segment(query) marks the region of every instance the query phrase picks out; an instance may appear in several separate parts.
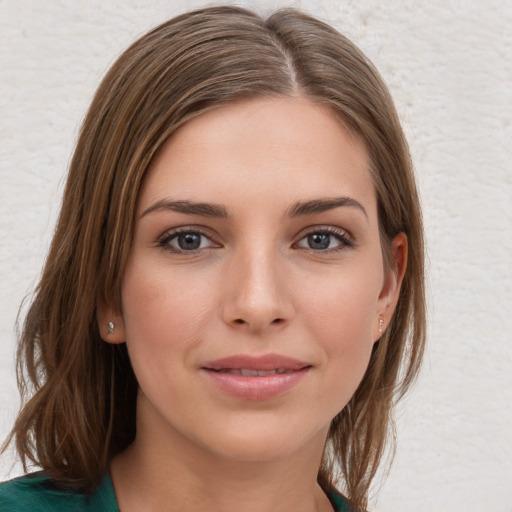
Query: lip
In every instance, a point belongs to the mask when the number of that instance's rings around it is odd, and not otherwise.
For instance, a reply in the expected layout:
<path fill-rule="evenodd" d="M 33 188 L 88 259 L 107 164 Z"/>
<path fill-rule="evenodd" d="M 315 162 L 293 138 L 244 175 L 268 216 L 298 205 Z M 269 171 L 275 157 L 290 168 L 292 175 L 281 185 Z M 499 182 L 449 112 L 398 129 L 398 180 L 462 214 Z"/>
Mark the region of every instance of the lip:
<path fill-rule="evenodd" d="M 265 400 L 279 396 L 295 386 L 302 380 L 313 366 L 309 363 L 278 354 L 269 354 L 262 356 L 237 355 L 208 362 L 201 366 L 202 373 L 222 391 L 238 398 L 249 400 Z M 257 372 L 264 372 L 263 375 L 253 374 Z M 245 369 L 248 372 L 240 372 Z"/>

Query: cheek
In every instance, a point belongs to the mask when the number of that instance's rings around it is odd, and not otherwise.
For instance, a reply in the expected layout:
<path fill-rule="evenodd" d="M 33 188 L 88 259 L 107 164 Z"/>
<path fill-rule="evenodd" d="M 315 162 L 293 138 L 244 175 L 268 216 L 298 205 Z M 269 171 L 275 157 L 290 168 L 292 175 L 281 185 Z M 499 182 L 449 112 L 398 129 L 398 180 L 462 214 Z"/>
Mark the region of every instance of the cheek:
<path fill-rule="evenodd" d="M 207 320 L 211 307 L 211 296 L 206 292 L 209 288 L 190 281 L 181 272 L 170 272 L 166 269 L 159 266 L 152 270 L 144 264 L 141 271 L 134 265 L 128 266 L 123 282 L 122 294 L 123 308 L 123 316 L 125 324 L 127 343 L 132 346 L 141 344 L 154 350 L 159 348 L 168 350 L 171 344 L 176 350 L 180 347 L 193 346 L 202 336 L 206 327 Z M 200 292 L 205 289 L 205 293 Z"/>
<path fill-rule="evenodd" d="M 377 307 L 380 288 L 378 285 L 380 278 L 379 274 L 361 273 L 354 272 L 349 275 L 330 276 L 324 280 L 318 280 L 312 285 L 302 287 L 301 309 L 308 312 L 307 316 L 318 331 L 326 331 L 336 338 L 336 334 L 342 339 L 349 343 L 368 339 L 372 341 L 374 323 L 377 322 Z"/>
<path fill-rule="evenodd" d="M 331 379 L 334 389 L 344 388 L 339 398 L 343 407 L 357 387 L 366 370 L 374 342 L 374 328 L 377 321 L 378 288 L 379 276 L 354 274 L 350 277 L 326 280 L 323 286 L 304 287 L 302 308 L 307 313 L 308 331 L 321 348 L 324 363 L 329 370 L 326 375 Z"/>

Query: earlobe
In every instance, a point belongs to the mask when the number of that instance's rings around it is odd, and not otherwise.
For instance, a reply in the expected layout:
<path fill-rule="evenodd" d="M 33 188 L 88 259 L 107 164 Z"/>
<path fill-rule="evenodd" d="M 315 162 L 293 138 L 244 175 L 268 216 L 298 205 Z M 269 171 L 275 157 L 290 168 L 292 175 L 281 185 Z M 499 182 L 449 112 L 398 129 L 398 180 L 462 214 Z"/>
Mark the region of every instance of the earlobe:
<path fill-rule="evenodd" d="M 126 338 L 123 318 L 119 311 L 115 308 L 109 305 L 102 304 L 98 304 L 97 311 L 97 322 L 100 336 L 105 342 L 113 344 L 119 344 L 124 342 Z"/>
<path fill-rule="evenodd" d="M 395 236 L 392 243 L 390 267 L 386 273 L 382 289 L 379 296 L 378 321 L 379 326 L 377 338 L 380 338 L 383 332 L 390 321 L 399 299 L 401 286 L 405 273 L 407 265 L 407 252 L 408 246 L 406 233 L 400 233 Z"/>

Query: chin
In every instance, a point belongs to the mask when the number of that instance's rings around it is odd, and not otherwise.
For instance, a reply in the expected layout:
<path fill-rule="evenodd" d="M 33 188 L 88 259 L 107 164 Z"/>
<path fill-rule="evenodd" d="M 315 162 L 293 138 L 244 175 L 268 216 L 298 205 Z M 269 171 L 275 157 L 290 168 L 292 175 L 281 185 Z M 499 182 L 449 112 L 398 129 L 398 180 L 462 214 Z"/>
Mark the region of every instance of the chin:
<path fill-rule="evenodd" d="M 209 450 L 225 460 L 240 462 L 271 462 L 291 456 L 298 452 L 311 447 L 317 452 L 323 449 L 329 426 L 318 429 L 301 430 L 292 425 L 276 426 L 265 425 L 260 422 L 259 424 L 253 423 L 243 428 L 239 428 L 228 431 L 227 429 L 220 433 L 209 443 Z"/>
<path fill-rule="evenodd" d="M 298 447 L 294 446 L 283 446 L 283 443 L 277 442 L 272 442 L 264 441 L 260 442 L 253 440 L 243 442 L 232 442 L 227 446 L 219 446 L 215 451 L 216 455 L 223 459 L 234 462 L 261 463 L 273 462 L 291 455 L 296 452 Z"/>

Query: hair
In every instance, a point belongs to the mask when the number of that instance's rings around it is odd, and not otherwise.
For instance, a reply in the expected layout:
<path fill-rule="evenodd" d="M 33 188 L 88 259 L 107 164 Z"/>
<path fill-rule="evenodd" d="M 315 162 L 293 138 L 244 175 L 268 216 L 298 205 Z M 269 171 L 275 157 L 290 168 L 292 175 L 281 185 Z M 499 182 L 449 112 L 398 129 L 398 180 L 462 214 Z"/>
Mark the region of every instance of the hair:
<path fill-rule="evenodd" d="M 195 116 L 233 101 L 257 97 L 298 96 L 327 106 L 340 123 L 364 143 L 371 162 L 371 174 L 375 187 L 384 266 L 392 268 L 391 240 L 400 232 L 407 234 L 408 262 L 396 310 L 384 335 L 375 343 L 366 373 L 351 401 L 332 421 L 318 480 L 325 485 L 333 485 L 341 472 L 343 487 L 356 509 L 366 507 L 370 485 L 388 445 L 394 445 L 393 405 L 408 389 L 419 369 L 425 341 L 424 256 L 421 214 L 409 152 L 391 96 L 376 69 L 354 44 L 327 24 L 294 9 L 282 9 L 266 18 L 241 8 L 223 6 L 197 10 L 175 18 L 155 28 L 131 45 L 115 62 L 100 85 L 84 120 L 70 166 L 61 211 L 44 269 L 20 333 L 18 349 L 18 380 L 23 404 L 7 443 L 13 440 L 26 470 L 29 463 L 42 467 L 59 485 L 91 493 L 107 470 L 110 460 L 134 441 L 137 383 L 124 345 L 107 344 L 100 338 L 96 316 L 97 303 L 110 301 L 119 306 L 121 283 L 133 236 L 136 205 L 141 185 L 154 155 L 179 127 Z"/>

